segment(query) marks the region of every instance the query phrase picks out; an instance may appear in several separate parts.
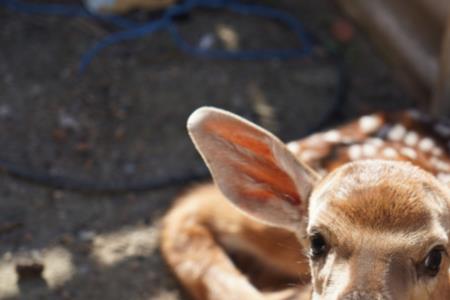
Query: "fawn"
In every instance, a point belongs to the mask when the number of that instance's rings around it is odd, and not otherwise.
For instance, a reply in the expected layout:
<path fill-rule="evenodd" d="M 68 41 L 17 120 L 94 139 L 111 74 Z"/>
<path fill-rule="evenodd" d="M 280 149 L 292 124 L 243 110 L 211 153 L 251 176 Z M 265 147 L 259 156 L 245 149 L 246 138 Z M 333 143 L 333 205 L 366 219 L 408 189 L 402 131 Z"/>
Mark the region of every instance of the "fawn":
<path fill-rule="evenodd" d="M 193 298 L 202 300 L 305 299 L 360 299 L 450 299 L 449 247 L 450 213 L 450 160 L 448 154 L 450 146 L 450 127 L 413 111 L 365 116 L 338 129 L 332 129 L 286 145 L 270 133 L 254 124 L 228 112 L 215 108 L 203 107 L 194 112 L 188 120 L 188 132 L 211 172 L 216 185 L 202 185 L 181 196 L 164 220 L 161 241 L 162 252 L 170 267 Z M 285 276 L 308 279 L 309 283 L 272 292 L 257 288 L 228 255 L 229 251 L 246 254 L 258 260 L 268 271 Z"/>

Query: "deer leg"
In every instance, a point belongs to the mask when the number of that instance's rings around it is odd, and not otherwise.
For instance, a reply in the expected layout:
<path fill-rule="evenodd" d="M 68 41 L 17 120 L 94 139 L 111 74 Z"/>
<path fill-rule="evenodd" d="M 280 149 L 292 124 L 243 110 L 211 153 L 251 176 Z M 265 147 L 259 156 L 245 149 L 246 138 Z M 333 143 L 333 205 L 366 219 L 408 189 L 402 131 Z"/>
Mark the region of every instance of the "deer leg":
<path fill-rule="evenodd" d="M 291 267 L 296 265 L 296 257 L 301 257 L 302 250 L 283 247 L 282 243 L 289 244 L 294 237 L 287 237 L 286 233 L 277 236 L 277 230 L 273 228 L 263 229 L 268 226 L 252 221 L 229 204 L 215 187 L 210 185 L 195 189 L 180 199 L 164 220 L 161 241 L 163 255 L 173 271 L 183 285 L 196 300 L 219 300 L 266 299 L 266 296 L 261 293 L 234 264 L 226 252 L 224 246 L 228 244 L 233 250 L 245 252 L 262 260 L 275 269 L 282 271 L 286 269 L 292 273 L 296 272 Z M 308 266 L 306 262 L 297 266 L 304 273 L 308 272 Z M 297 253 L 294 256 L 288 252 Z"/>
<path fill-rule="evenodd" d="M 262 296 L 236 268 L 223 250 L 216 242 L 208 228 L 192 219 L 180 223 L 176 214 L 171 214 L 166 218 L 165 223 L 162 240 L 162 252 L 171 268 L 182 284 L 190 293 L 194 298 L 199 300 L 262 299 Z"/>

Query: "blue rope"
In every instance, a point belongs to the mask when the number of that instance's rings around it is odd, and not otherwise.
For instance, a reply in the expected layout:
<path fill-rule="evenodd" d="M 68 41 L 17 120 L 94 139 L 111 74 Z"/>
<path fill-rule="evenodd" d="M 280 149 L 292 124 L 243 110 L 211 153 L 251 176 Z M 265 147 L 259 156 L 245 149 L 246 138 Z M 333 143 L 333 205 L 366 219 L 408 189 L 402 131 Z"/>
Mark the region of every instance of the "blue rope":
<path fill-rule="evenodd" d="M 236 0 L 187 0 L 183 3 L 170 7 L 160 19 L 143 24 L 138 23 L 123 17 L 96 15 L 81 6 L 75 5 L 47 4 L 33 4 L 22 2 L 18 0 L 0 0 L 0 4 L 11 10 L 31 14 L 42 14 L 94 18 L 114 25 L 121 30 L 106 37 L 84 54 L 79 69 L 84 70 L 100 50 L 121 41 L 138 38 L 145 35 L 150 35 L 158 30 L 167 29 L 177 47 L 186 53 L 196 56 L 213 59 L 230 59 L 251 60 L 300 58 L 310 55 L 312 51 L 312 44 L 300 22 L 288 14 L 264 6 L 244 4 Z M 180 34 L 174 21 L 175 17 L 189 12 L 196 8 L 226 9 L 232 12 L 247 15 L 252 15 L 269 18 L 286 24 L 296 34 L 302 48 L 282 49 L 248 50 L 235 52 L 223 50 L 207 50 L 190 45 Z M 0 159 L 0 168 L 9 174 L 28 181 L 60 189 L 76 190 L 86 192 L 105 192 L 112 193 L 145 191 L 180 184 L 184 184 L 207 177 L 209 173 L 205 168 L 201 172 L 181 174 L 173 174 L 163 178 L 153 178 L 134 183 L 120 182 L 109 182 L 85 181 L 63 176 L 56 176 L 42 172 L 37 172 L 24 168 L 5 160 Z M 335 53 L 331 56 L 338 61 L 337 70 L 339 80 L 335 99 L 329 110 L 320 119 L 314 127 L 307 131 L 308 134 L 323 128 L 333 117 L 337 116 L 348 95 L 348 76 L 344 62 Z"/>
<path fill-rule="evenodd" d="M 99 15 L 90 12 L 80 5 L 58 4 L 35 4 L 23 2 L 16 0 L 0 0 L 0 4 L 11 10 L 29 14 L 41 14 L 77 17 L 89 17 L 110 23 L 119 28 L 119 31 L 111 34 L 99 41 L 82 56 L 79 68 L 80 72 L 83 72 L 99 52 L 108 47 L 126 40 L 136 39 L 145 36 L 149 36 L 158 31 L 166 29 L 170 34 L 174 43 L 181 51 L 197 57 L 209 59 L 258 60 L 278 59 L 282 60 L 305 57 L 311 55 L 312 45 L 301 23 L 294 17 L 286 13 L 266 6 L 242 3 L 237 0 L 188 0 L 170 7 L 164 12 L 161 18 L 142 24 L 133 21 L 127 18 L 116 16 Z M 299 48 L 228 51 L 217 49 L 205 49 L 191 45 L 182 37 L 174 20 L 178 16 L 186 14 L 197 8 L 225 9 L 231 12 L 246 15 L 252 15 L 271 19 L 285 24 L 295 33 L 300 44 Z"/>
<path fill-rule="evenodd" d="M 271 8 L 259 5 L 243 4 L 235 0 L 217 0 L 213 1 L 207 0 L 189 0 L 183 5 L 178 5 L 178 9 L 174 7 L 176 13 L 185 13 L 193 8 L 190 4 L 196 7 L 200 7 L 215 8 L 222 7 L 232 12 L 247 15 L 253 15 L 272 19 L 287 24 L 296 35 L 302 47 L 301 48 L 285 49 L 246 50 L 236 51 L 218 50 L 204 49 L 192 46 L 183 39 L 174 23 L 170 23 L 169 31 L 176 45 L 185 52 L 192 55 L 212 59 L 256 60 L 277 59 L 283 60 L 303 57 L 311 55 L 312 50 L 311 43 L 301 23 L 293 17 L 283 12 L 275 10 Z M 171 12 L 168 10 L 169 17 Z"/>

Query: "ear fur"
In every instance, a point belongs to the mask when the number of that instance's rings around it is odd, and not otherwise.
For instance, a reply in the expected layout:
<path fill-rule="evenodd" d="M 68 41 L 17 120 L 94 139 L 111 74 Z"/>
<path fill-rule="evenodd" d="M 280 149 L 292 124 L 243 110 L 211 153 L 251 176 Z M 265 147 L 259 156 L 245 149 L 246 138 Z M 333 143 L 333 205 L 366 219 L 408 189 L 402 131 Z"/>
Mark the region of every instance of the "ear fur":
<path fill-rule="evenodd" d="M 197 149 L 205 161 L 212 174 L 214 181 L 229 200 L 246 213 L 264 222 L 287 229 L 296 230 L 299 225 L 303 223 L 307 212 L 307 201 L 314 184 L 318 179 L 318 175 L 308 167 L 299 162 L 280 140 L 267 131 L 248 121 L 233 114 L 219 109 L 208 107 L 198 108 L 189 118 L 187 125 L 189 133 Z"/>

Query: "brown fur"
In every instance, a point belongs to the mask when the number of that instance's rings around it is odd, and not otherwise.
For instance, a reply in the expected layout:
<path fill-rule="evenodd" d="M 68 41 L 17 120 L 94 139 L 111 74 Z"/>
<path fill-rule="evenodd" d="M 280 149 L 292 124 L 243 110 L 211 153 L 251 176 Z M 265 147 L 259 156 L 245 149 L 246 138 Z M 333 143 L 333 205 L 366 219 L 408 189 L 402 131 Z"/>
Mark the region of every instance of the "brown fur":
<path fill-rule="evenodd" d="M 431 222 L 432 216 L 422 201 L 429 193 L 421 183 L 421 178 L 416 174 L 421 170 L 413 168 L 407 169 L 413 173 L 401 176 L 405 171 L 397 165 L 390 165 L 381 161 L 376 163 L 378 168 L 369 174 L 362 165 L 351 164 L 336 175 L 339 178 L 335 179 L 337 186 L 333 187 L 335 192 L 331 207 L 338 214 L 348 219 L 348 222 L 356 226 L 367 227 L 374 230 L 387 230 L 403 232 L 407 230 L 417 230 Z M 398 179 L 394 187 L 390 181 L 393 178 Z"/>
<path fill-rule="evenodd" d="M 232 207 L 215 186 L 208 184 L 193 189 L 179 199 L 174 207 L 165 218 L 161 239 L 161 249 L 166 260 L 183 285 L 196 299 L 205 300 L 215 299 L 211 297 L 212 291 L 218 287 L 204 280 L 203 276 L 207 276 L 210 268 L 223 266 L 222 272 L 233 278 L 239 278 L 248 283 L 247 287 L 241 287 L 245 291 L 230 290 L 227 299 L 233 299 L 243 295 L 243 299 L 253 299 L 249 295 L 254 297 L 255 293 L 250 284 L 236 267 L 234 267 L 224 248 L 219 245 L 224 245 L 228 251 L 244 251 L 258 258 L 268 266 L 290 277 L 298 276 L 302 274 L 307 276 L 309 267 L 307 261 L 303 255 L 295 235 L 284 230 L 268 226 L 252 220 L 238 212 L 236 208 Z M 226 237 L 236 238 L 235 243 Z M 191 264 L 185 264 L 188 260 Z M 220 244 L 216 242 L 221 240 Z"/>
<path fill-rule="evenodd" d="M 206 134 L 215 137 L 199 147 L 209 165 L 220 159 L 223 165 L 213 165 L 215 178 L 221 180 L 221 188 L 239 208 L 233 207 L 214 185 L 206 185 L 195 188 L 180 198 L 165 218 L 161 240 L 162 252 L 170 267 L 187 290 L 197 300 L 311 300 L 356 299 L 437 300 L 450 299 L 449 259 L 444 255 L 440 274 L 435 278 L 415 277 L 414 270 L 420 266 L 433 246 L 443 244 L 449 254 L 448 235 L 450 228 L 449 189 L 432 176 L 442 174 L 450 161 L 448 154 L 429 150 L 422 152 L 418 146 L 405 145 L 402 140 L 390 140 L 384 131 L 400 123 L 408 130 L 416 130 L 421 138 L 433 137 L 436 146 L 446 150 L 446 138 L 433 131 L 436 125 L 431 120 L 406 114 L 377 116 L 382 123 L 372 129 L 362 131 L 358 121 L 339 129 L 340 139 L 327 140 L 326 133 L 320 133 L 298 142 L 293 153 L 320 172 L 329 174 L 318 181 L 312 171 L 301 164 L 295 166 L 303 170 L 298 173 L 286 168 L 285 162 L 297 164 L 283 149 L 277 150 L 280 144 L 265 132 L 228 114 L 218 113 L 208 125 Z M 254 278 L 266 272 L 267 268 L 291 279 L 312 277 L 311 285 L 303 285 L 275 293 L 254 287 Z M 389 160 L 410 161 L 421 169 L 409 163 L 392 162 L 385 158 L 381 147 L 370 157 L 361 156 L 357 162 L 351 164 L 350 146 L 369 143 L 374 137 L 383 141 L 383 146 L 398 150 L 399 155 Z M 324 235 L 331 250 L 325 260 L 312 261 L 308 264 L 304 253 L 309 247 L 308 235 L 318 230 Z M 263 219 L 273 211 L 279 215 L 269 220 L 277 222 L 287 208 L 291 212 L 286 224 L 298 220 L 291 215 L 293 210 L 301 216 L 308 212 L 308 218 L 287 230 L 267 225 L 253 218 Z M 228 254 L 245 253 L 259 260 L 262 267 L 257 274 L 250 272 L 251 280 L 235 264 Z M 293 175 L 314 178 L 305 185 L 298 184 L 298 178 L 291 179 Z M 309 208 L 304 207 L 305 195 L 309 195 Z M 412 148 L 404 155 L 399 152 L 406 147 Z M 308 184 L 315 184 L 311 194 L 308 188 Z M 301 158 L 308 151 L 314 155 Z M 249 213 L 254 217 L 242 214 L 239 210 Z M 433 159 L 439 159 L 440 164 L 432 163 Z M 384 160 L 364 160 L 369 158 L 380 158 Z"/>

